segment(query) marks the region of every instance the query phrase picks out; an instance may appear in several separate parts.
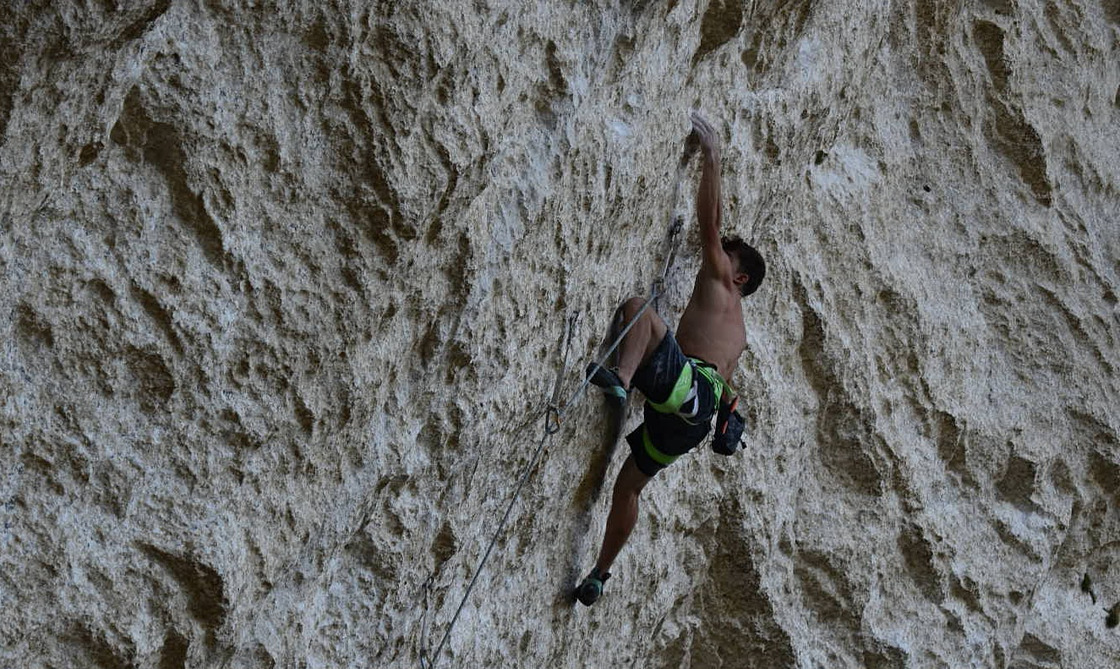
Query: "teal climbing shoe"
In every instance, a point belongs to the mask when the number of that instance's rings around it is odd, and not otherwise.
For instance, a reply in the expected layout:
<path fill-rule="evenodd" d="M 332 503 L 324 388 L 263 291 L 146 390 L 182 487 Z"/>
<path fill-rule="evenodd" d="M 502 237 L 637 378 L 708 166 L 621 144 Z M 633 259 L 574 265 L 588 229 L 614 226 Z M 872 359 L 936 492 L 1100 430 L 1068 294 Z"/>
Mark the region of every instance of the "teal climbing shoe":
<path fill-rule="evenodd" d="M 591 606 L 598 600 L 602 593 L 604 584 L 610 577 L 610 572 L 600 573 L 598 568 L 594 567 L 591 572 L 580 584 L 576 590 L 576 597 L 578 601 L 586 606 Z"/>
<path fill-rule="evenodd" d="M 586 372 L 586 378 L 593 384 L 601 388 L 608 398 L 616 398 L 622 402 L 626 401 L 628 394 L 616 372 L 592 362 L 588 366 Z"/>

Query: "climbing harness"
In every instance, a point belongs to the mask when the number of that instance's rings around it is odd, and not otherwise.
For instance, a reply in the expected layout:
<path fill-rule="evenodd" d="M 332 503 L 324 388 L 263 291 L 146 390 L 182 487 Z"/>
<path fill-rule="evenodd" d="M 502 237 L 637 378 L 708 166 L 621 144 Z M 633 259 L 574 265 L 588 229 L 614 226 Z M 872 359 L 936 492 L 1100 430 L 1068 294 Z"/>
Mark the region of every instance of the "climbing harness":
<path fill-rule="evenodd" d="M 519 476 L 518 482 L 494 533 L 480 560 L 448 626 L 434 652 L 429 658 L 426 653 L 426 611 L 421 633 L 420 664 L 425 669 L 434 667 L 493 549 L 501 535 L 524 486 L 551 436 L 559 431 L 563 419 L 586 390 L 594 373 L 603 366 L 646 310 L 653 306 L 665 290 L 665 280 L 676 254 L 685 217 L 674 210 L 691 153 L 686 151 L 678 166 L 673 194 L 673 207 L 663 250 L 664 260 L 660 274 L 651 284 L 649 296 L 644 304 L 618 333 L 610 345 L 589 370 L 582 382 L 567 400 L 561 404 L 560 399 L 563 382 L 569 366 L 569 354 L 578 318 L 578 312 L 569 316 L 563 337 L 561 370 L 556 379 L 549 402 L 541 414 L 543 421 L 542 436 L 535 450 Z M 430 586 L 430 578 L 424 585 L 426 594 Z"/>

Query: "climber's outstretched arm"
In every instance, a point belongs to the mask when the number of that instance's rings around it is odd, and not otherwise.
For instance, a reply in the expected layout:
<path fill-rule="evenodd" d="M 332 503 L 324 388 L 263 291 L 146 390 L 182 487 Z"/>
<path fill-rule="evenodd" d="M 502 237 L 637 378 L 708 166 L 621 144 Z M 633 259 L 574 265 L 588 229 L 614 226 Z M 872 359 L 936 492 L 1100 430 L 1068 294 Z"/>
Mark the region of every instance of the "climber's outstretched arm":
<path fill-rule="evenodd" d="M 718 138 L 714 128 L 698 112 L 693 112 L 691 116 L 693 131 L 699 141 L 701 152 L 702 173 L 697 198 L 697 214 L 703 251 L 703 262 L 719 274 L 723 274 L 718 270 L 725 269 L 729 272 L 731 268 L 722 247 L 720 233 L 721 219 L 721 171 L 720 164 L 721 156 Z"/>

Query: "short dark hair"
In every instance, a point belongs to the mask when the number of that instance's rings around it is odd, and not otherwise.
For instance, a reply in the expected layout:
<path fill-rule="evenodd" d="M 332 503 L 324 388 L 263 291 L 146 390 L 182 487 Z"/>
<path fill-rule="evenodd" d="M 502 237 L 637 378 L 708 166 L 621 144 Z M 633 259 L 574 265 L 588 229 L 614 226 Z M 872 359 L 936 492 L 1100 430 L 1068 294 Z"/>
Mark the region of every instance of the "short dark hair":
<path fill-rule="evenodd" d="M 765 277 L 766 271 L 765 262 L 761 254 L 754 248 L 738 237 L 723 237 L 721 241 L 722 247 L 726 252 L 738 258 L 739 271 L 748 275 L 748 281 L 740 286 L 741 297 L 745 297 L 755 293 Z"/>

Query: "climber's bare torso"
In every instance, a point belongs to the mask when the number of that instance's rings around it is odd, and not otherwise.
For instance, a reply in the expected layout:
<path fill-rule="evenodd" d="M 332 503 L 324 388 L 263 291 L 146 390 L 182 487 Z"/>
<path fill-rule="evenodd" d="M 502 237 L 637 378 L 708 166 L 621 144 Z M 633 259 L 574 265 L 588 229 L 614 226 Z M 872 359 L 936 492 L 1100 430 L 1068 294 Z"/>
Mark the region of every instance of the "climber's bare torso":
<path fill-rule="evenodd" d="M 725 267 L 712 268 L 705 260 L 696 278 L 692 295 L 678 326 L 676 337 L 681 350 L 688 356 L 702 359 L 715 365 L 721 376 L 726 379 L 731 378 L 746 344 L 746 339 L 740 291 L 732 280 L 732 259 L 720 249 L 722 263 Z"/>

